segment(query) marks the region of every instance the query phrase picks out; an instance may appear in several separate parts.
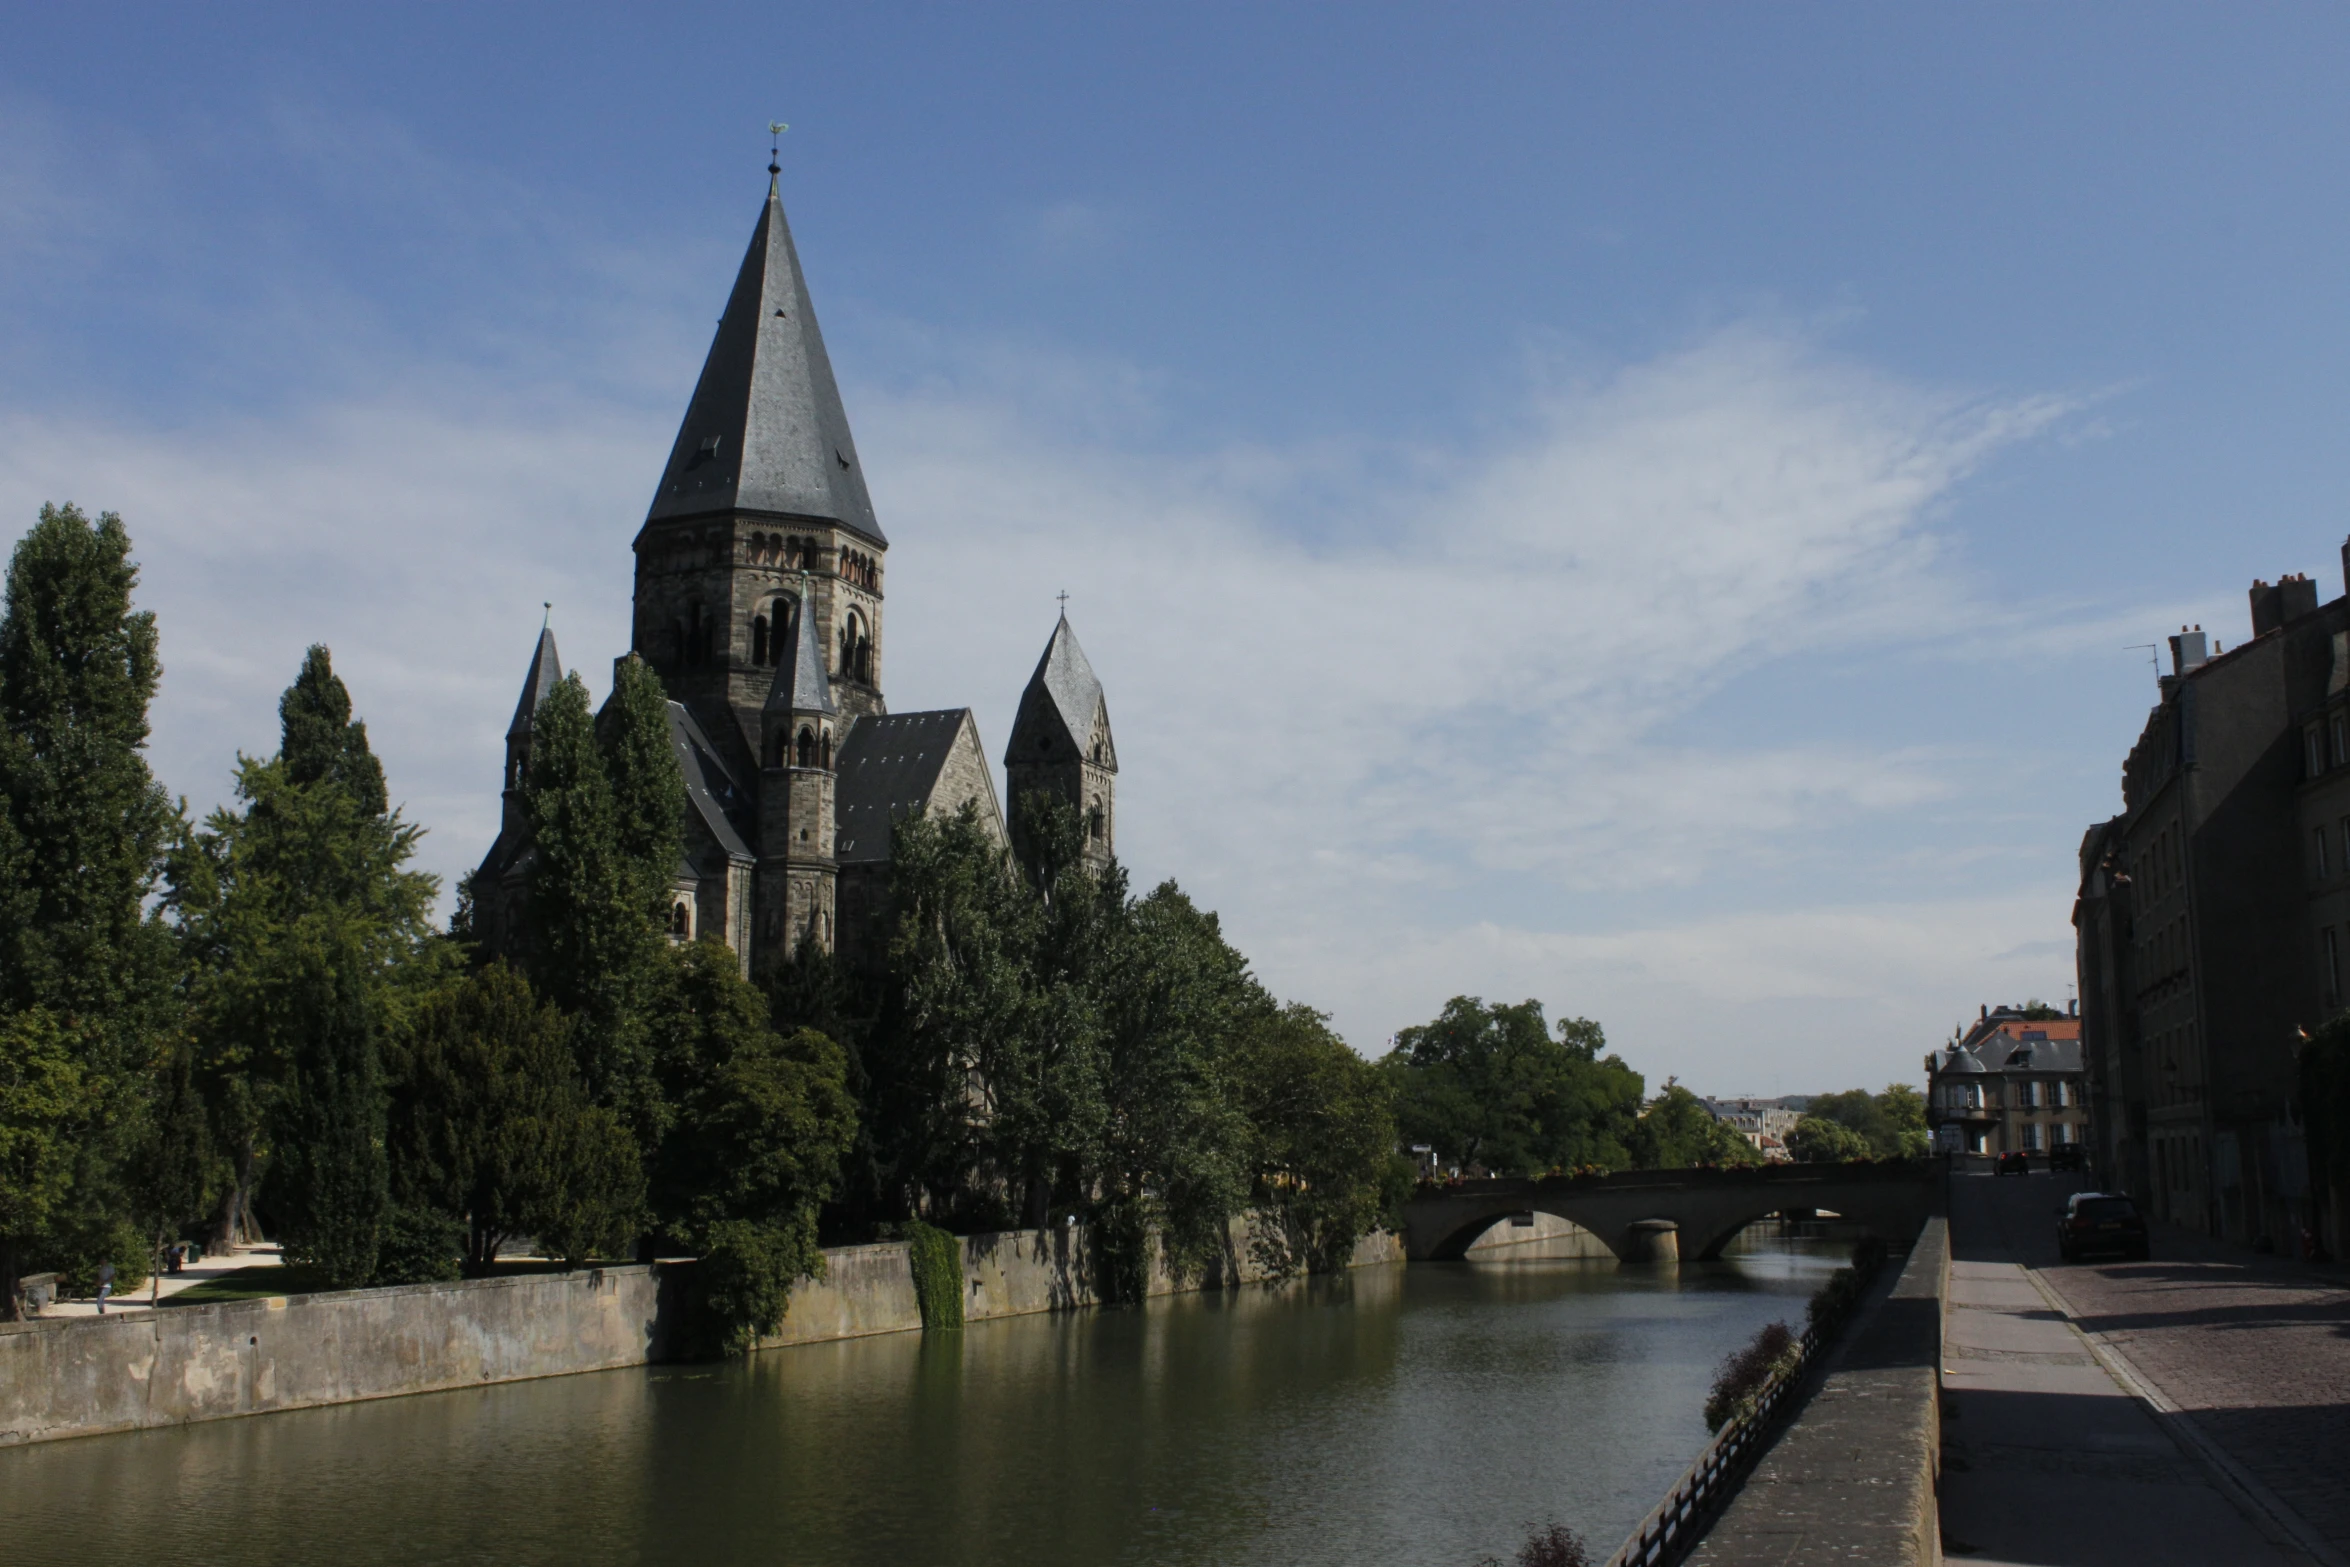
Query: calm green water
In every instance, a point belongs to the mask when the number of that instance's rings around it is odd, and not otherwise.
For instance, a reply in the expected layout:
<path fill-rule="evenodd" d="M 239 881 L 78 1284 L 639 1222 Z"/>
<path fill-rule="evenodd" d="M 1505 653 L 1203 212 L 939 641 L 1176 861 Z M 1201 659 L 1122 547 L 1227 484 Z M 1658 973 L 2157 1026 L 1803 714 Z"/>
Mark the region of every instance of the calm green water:
<path fill-rule="evenodd" d="M 1605 1554 L 1704 1444 L 1700 1407 L 1713 1366 L 1768 1319 L 1796 1320 L 1840 1247 L 1756 1240 L 1730 1262 L 1656 1269 L 1541 1261 L 1380 1269 L 1270 1292 L 1163 1300 L 1147 1309 L 977 1323 L 959 1335 L 908 1334 L 777 1351 L 725 1366 L 613 1372 L 0 1451 L 0 1559 L 16 1564 L 144 1560 L 178 1563 L 746 1563 L 1081 1567 L 1121 1564 L 1467 1567 L 1485 1554 L 1510 1558 L 1530 1526 L 1557 1516 Z"/>

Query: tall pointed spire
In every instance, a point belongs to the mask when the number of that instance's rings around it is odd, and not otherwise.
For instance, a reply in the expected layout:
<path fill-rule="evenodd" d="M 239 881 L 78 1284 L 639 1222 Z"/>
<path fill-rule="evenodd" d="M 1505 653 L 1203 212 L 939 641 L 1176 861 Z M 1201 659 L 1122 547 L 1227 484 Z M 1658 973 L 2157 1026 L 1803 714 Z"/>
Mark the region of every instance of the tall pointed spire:
<path fill-rule="evenodd" d="M 737 510 L 830 519 L 881 545 L 887 542 L 876 520 L 847 420 L 770 167 L 771 187 L 650 509 L 647 522 Z"/>
<path fill-rule="evenodd" d="M 551 627 L 542 626 L 513 719 L 506 736 L 509 742 L 527 742 L 531 735 L 536 712 L 563 675 Z"/>
<path fill-rule="evenodd" d="M 1064 610 L 1021 700 L 1014 724 L 1015 735 L 1030 730 L 1049 713 L 1058 717 L 1071 742 L 1082 752 L 1090 746 L 1097 721 L 1105 714 L 1103 688 L 1078 644 Z"/>
<path fill-rule="evenodd" d="M 800 601 L 791 611 L 795 635 L 779 661 L 765 706 L 768 712 L 808 712 L 834 715 L 838 710 L 833 698 L 812 608 L 812 583 L 802 577 Z"/>

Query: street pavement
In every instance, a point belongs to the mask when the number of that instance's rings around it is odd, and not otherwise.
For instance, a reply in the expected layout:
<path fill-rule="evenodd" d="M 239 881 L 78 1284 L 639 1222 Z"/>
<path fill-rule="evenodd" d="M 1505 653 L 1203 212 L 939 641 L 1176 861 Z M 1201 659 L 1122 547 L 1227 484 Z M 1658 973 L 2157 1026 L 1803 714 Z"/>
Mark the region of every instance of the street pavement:
<path fill-rule="evenodd" d="M 2285 1484 L 2264 1484 L 2261 1465 L 2232 1455 L 2204 1425 L 2209 1410 L 2248 1415 L 2240 1436 L 2252 1451 L 2275 1445 L 2256 1422 L 2281 1401 L 2277 1384 L 2326 1329 L 2303 1308 L 2287 1341 L 2265 1338 L 2266 1316 L 2285 1296 L 2243 1283 L 2244 1264 L 2196 1263 L 2195 1268 L 2232 1268 L 2230 1297 L 2246 1344 L 2189 1350 L 2187 1341 L 2218 1337 L 2202 1278 L 2182 1280 L 2161 1236 L 2153 1264 L 2060 1265 L 2054 1242 L 2055 1211 L 2079 1181 L 2038 1172 L 2027 1178 L 1958 1175 L 1951 1178 L 1952 1280 L 1946 1324 L 1944 1454 L 1940 1502 L 1943 1551 L 1952 1560 L 2037 1567 L 2156 1567 L 2160 1564 L 2338 1564 L 2318 1525 L 2295 1504 L 2305 1469 L 2270 1455 L 2264 1460 Z M 2330 1405 L 2305 1383 L 2311 1419 L 2341 1421 L 2350 1411 L 2337 1390 Z M 2152 1334 L 2172 1357 L 2141 1364 L 2125 1355 L 2134 1334 Z M 2200 1362 L 2200 1383 L 2177 1377 L 2180 1392 L 2168 1392 L 2162 1380 L 2188 1361 Z M 2327 1352 L 2350 1374 L 2350 1339 L 2336 1333 Z M 2343 1446 L 2332 1446 L 2329 1495 L 2340 1489 Z M 2303 1280 L 2302 1295 L 2322 1289 Z"/>

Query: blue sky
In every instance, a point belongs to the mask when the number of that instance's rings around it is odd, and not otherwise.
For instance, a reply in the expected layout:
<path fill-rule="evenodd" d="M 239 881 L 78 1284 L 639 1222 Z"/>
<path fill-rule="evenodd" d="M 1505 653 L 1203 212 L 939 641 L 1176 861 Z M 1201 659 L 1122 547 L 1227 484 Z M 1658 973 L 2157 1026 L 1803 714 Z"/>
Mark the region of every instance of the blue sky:
<path fill-rule="evenodd" d="M 1914 1076 L 1920 1055 L 1979 1003 L 2066 992 L 2072 854 L 2084 825 L 2117 809 L 2118 764 L 2153 695 L 2143 644 L 2190 620 L 2234 642 L 2249 579 L 2305 570 L 2339 592 L 2350 355 L 2347 15 L 2321 7 L 763 7 L 12 8 L 0 70 L 0 517 L 64 498 L 126 514 L 165 633 L 154 762 L 199 807 L 223 793 L 235 752 L 274 744 L 274 700 L 310 640 L 330 642 L 437 870 L 454 880 L 494 832 L 500 735 L 545 598 L 567 655 L 600 687 L 625 638 L 629 547 L 763 191 L 766 121 L 786 119 L 784 192 L 892 548 L 887 683 L 896 708 L 971 704 L 996 750 L 1061 591 L 1109 692 L 1121 751 L 1121 848 L 1142 883 L 1172 875 L 1214 907 L 1278 992 L 1326 1008 L 1361 1049 L 1466 991 L 1598 1016 L 1637 1067 L 1712 1091 L 1782 1092 Z"/>

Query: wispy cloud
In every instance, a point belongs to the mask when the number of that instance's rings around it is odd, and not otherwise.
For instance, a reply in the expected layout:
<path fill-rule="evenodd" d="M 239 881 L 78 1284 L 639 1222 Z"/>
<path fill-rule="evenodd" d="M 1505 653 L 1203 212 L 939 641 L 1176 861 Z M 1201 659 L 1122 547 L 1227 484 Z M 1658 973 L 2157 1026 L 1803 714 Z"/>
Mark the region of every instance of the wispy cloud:
<path fill-rule="evenodd" d="M 1145 880 L 1173 874 L 1215 907 L 1276 989 L 1328 1008 L 1365 1047 L 1460 990 L 1543 995 L 1611 1018 L 1626 1043 L 1686 1072 L 1730 1070 L 1741 1019 L 1796 1005 L 1857 1006 L 1897 1036 L 2048 932 L 2051 901 L 1998 906 L 1999 932 L 1952 946 L 1952 909 L 1891 903 L 1827 910 L 1835 894 L 1803 883 L 1841 826 L 1914 817 L 1953 789 L 1945 754 L 1797 730 L 1759 747 L 1692 746 L 1669 729 L 1733 681 L 1792 656 L 1867 657 L 1965 623 L 1975 607 L 1931 523 L 1978 465 L 2063 420 L 2060 399 L 1972 400 L 1903 384 L 1782 331 L 1738 327 L 1563 391 L 1528 393 L 1517 421 L 1474 450 L 1137 451 L 1111 427 L 1058 417 L 1086 380 L 1082 365 L 1050 357 L 1024 398 L 1015 351 L 993 346 L 977 388 L 947 372 L 851 397 L 892 548 L 886 679 L 896 708 L 971 704 L 997 747 L 1062 590 L 1109 693 L 1121 751 L 1121 850 Z M 233 753 L 274 744 L 274 698 L 310 640 L 329 641 L 442 876 L 461 874 L 494 832 L 500 736 L 544 598 L 567 655 L 596 681 L 625 644 L 632 537 L 669 420 L 640 404 L 477 372 L 438 379 L 403 365 L 375 398 L 190 432 L 0 412 L 0 514 L 25 518 L 43 497 L 123 510 L 135 532 L 170 666 L 154 744 L 159 771 L 200 805 L 224 788 Z M 1727 915 L 1708 887 L 1727 874 L 1775 879 L 1781 913 Z M 1147 406 L 1147 375 L 1112 369 L 1105 394 Z"/>

